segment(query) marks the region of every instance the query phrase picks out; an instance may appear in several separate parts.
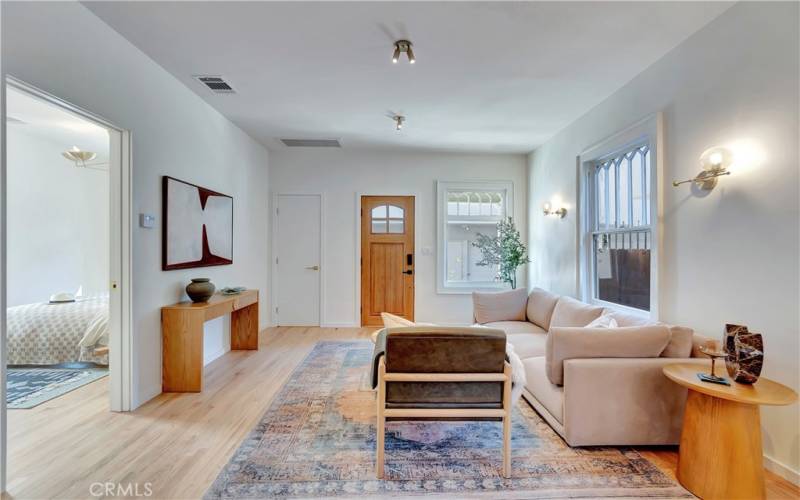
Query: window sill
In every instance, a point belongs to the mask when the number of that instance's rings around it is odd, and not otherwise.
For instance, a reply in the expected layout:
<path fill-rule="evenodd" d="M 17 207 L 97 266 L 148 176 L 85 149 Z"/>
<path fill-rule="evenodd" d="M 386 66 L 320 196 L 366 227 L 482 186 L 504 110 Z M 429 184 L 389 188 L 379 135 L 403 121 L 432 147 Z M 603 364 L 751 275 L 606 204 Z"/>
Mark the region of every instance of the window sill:
<path fill-rule="evenodd" d="M 599 299 L 591 299 L 590 303 L 594 305 L 603 307 L 612 311 L 631 315 L 647 319 L 654 319 L 652 312 L 623 305 L 604 301 Z"/>

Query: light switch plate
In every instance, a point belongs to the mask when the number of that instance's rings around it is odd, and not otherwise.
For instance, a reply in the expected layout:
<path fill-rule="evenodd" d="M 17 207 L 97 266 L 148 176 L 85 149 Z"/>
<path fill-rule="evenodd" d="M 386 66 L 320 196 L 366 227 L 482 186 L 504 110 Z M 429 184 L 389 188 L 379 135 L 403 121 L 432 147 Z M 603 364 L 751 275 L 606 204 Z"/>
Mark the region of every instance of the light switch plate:
<path fill-rule="evenodd" d="M 153 228 L 155 225 L 155 216 L 149 214 L 139 213 L 139 223 L 140 227 L 145 228 Z"/>

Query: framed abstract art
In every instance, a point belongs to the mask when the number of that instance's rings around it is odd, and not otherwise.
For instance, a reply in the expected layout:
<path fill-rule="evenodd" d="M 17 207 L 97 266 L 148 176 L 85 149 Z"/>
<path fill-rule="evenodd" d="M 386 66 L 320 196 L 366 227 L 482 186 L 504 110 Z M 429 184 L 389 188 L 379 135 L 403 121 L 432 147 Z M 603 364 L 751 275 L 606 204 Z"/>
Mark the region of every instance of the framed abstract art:
<path fill-rule="evenodd" d="M 170 270 L 233 264 L 233 198 L 229 196 L 183 181 L 164 175 L 162 179 L 163 197 L 162 270 Z"/>

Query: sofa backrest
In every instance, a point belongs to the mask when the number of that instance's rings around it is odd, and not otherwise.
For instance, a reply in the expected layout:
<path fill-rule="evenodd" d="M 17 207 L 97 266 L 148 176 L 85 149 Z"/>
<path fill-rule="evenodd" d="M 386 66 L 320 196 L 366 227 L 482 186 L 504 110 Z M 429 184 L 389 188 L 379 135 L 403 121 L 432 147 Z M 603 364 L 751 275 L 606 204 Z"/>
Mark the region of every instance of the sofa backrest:
<path fill-rule="evenodd" d="M 661 357 L 678 358 L 686 358 L 691 357 L 694 332 L 691 328 L 668 324 L 654 321 L 646 317 L 606 309 L 605 313 L 611 315 L 617 322 L 618 326 L 623 327 L 662 325 L 669 328 L 671 335 L 670 341 L 662 352 Z"/>
<path fill-rule="evenodd" d="M 598 306 L 590 305 L 567 296 L 561 296 L 558 300 L 553 311 L 548 330 L 557 327 L 584 327 L 600 316 L 603 312 L 605 308 Z"/>
<path fill-rule="evenodd" d="M 525 321 L 526 315 L 527 293 L 525 289 L 516 289 L 500 292 L 472 292 L 473 306 L 473 318 L 475 322 L 481 324 L 502 321 Z"/>
<path fill-rule="evenodd" d="M 539 288 L 533 288 L 528 296 L 527 301 L 526 315 L 528 321 L 542 328 L 547 331 L 550 327 L 551 318 L 555 307 L 559 299 L 558 295 Z"/>

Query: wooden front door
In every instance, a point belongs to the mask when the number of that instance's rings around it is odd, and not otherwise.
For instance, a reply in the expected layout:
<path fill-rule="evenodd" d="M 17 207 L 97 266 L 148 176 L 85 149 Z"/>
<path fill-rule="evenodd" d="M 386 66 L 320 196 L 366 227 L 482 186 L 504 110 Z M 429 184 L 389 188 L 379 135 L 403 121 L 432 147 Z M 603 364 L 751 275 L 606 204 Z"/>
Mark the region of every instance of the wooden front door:
<path fill-rule="evenodd" d="M 362 196 L 361 203 L 361 326 L 379 326 L 383 324 L 380 316 L 380 312 L 387 312 L 414 321 L 414 196 Z"/>

